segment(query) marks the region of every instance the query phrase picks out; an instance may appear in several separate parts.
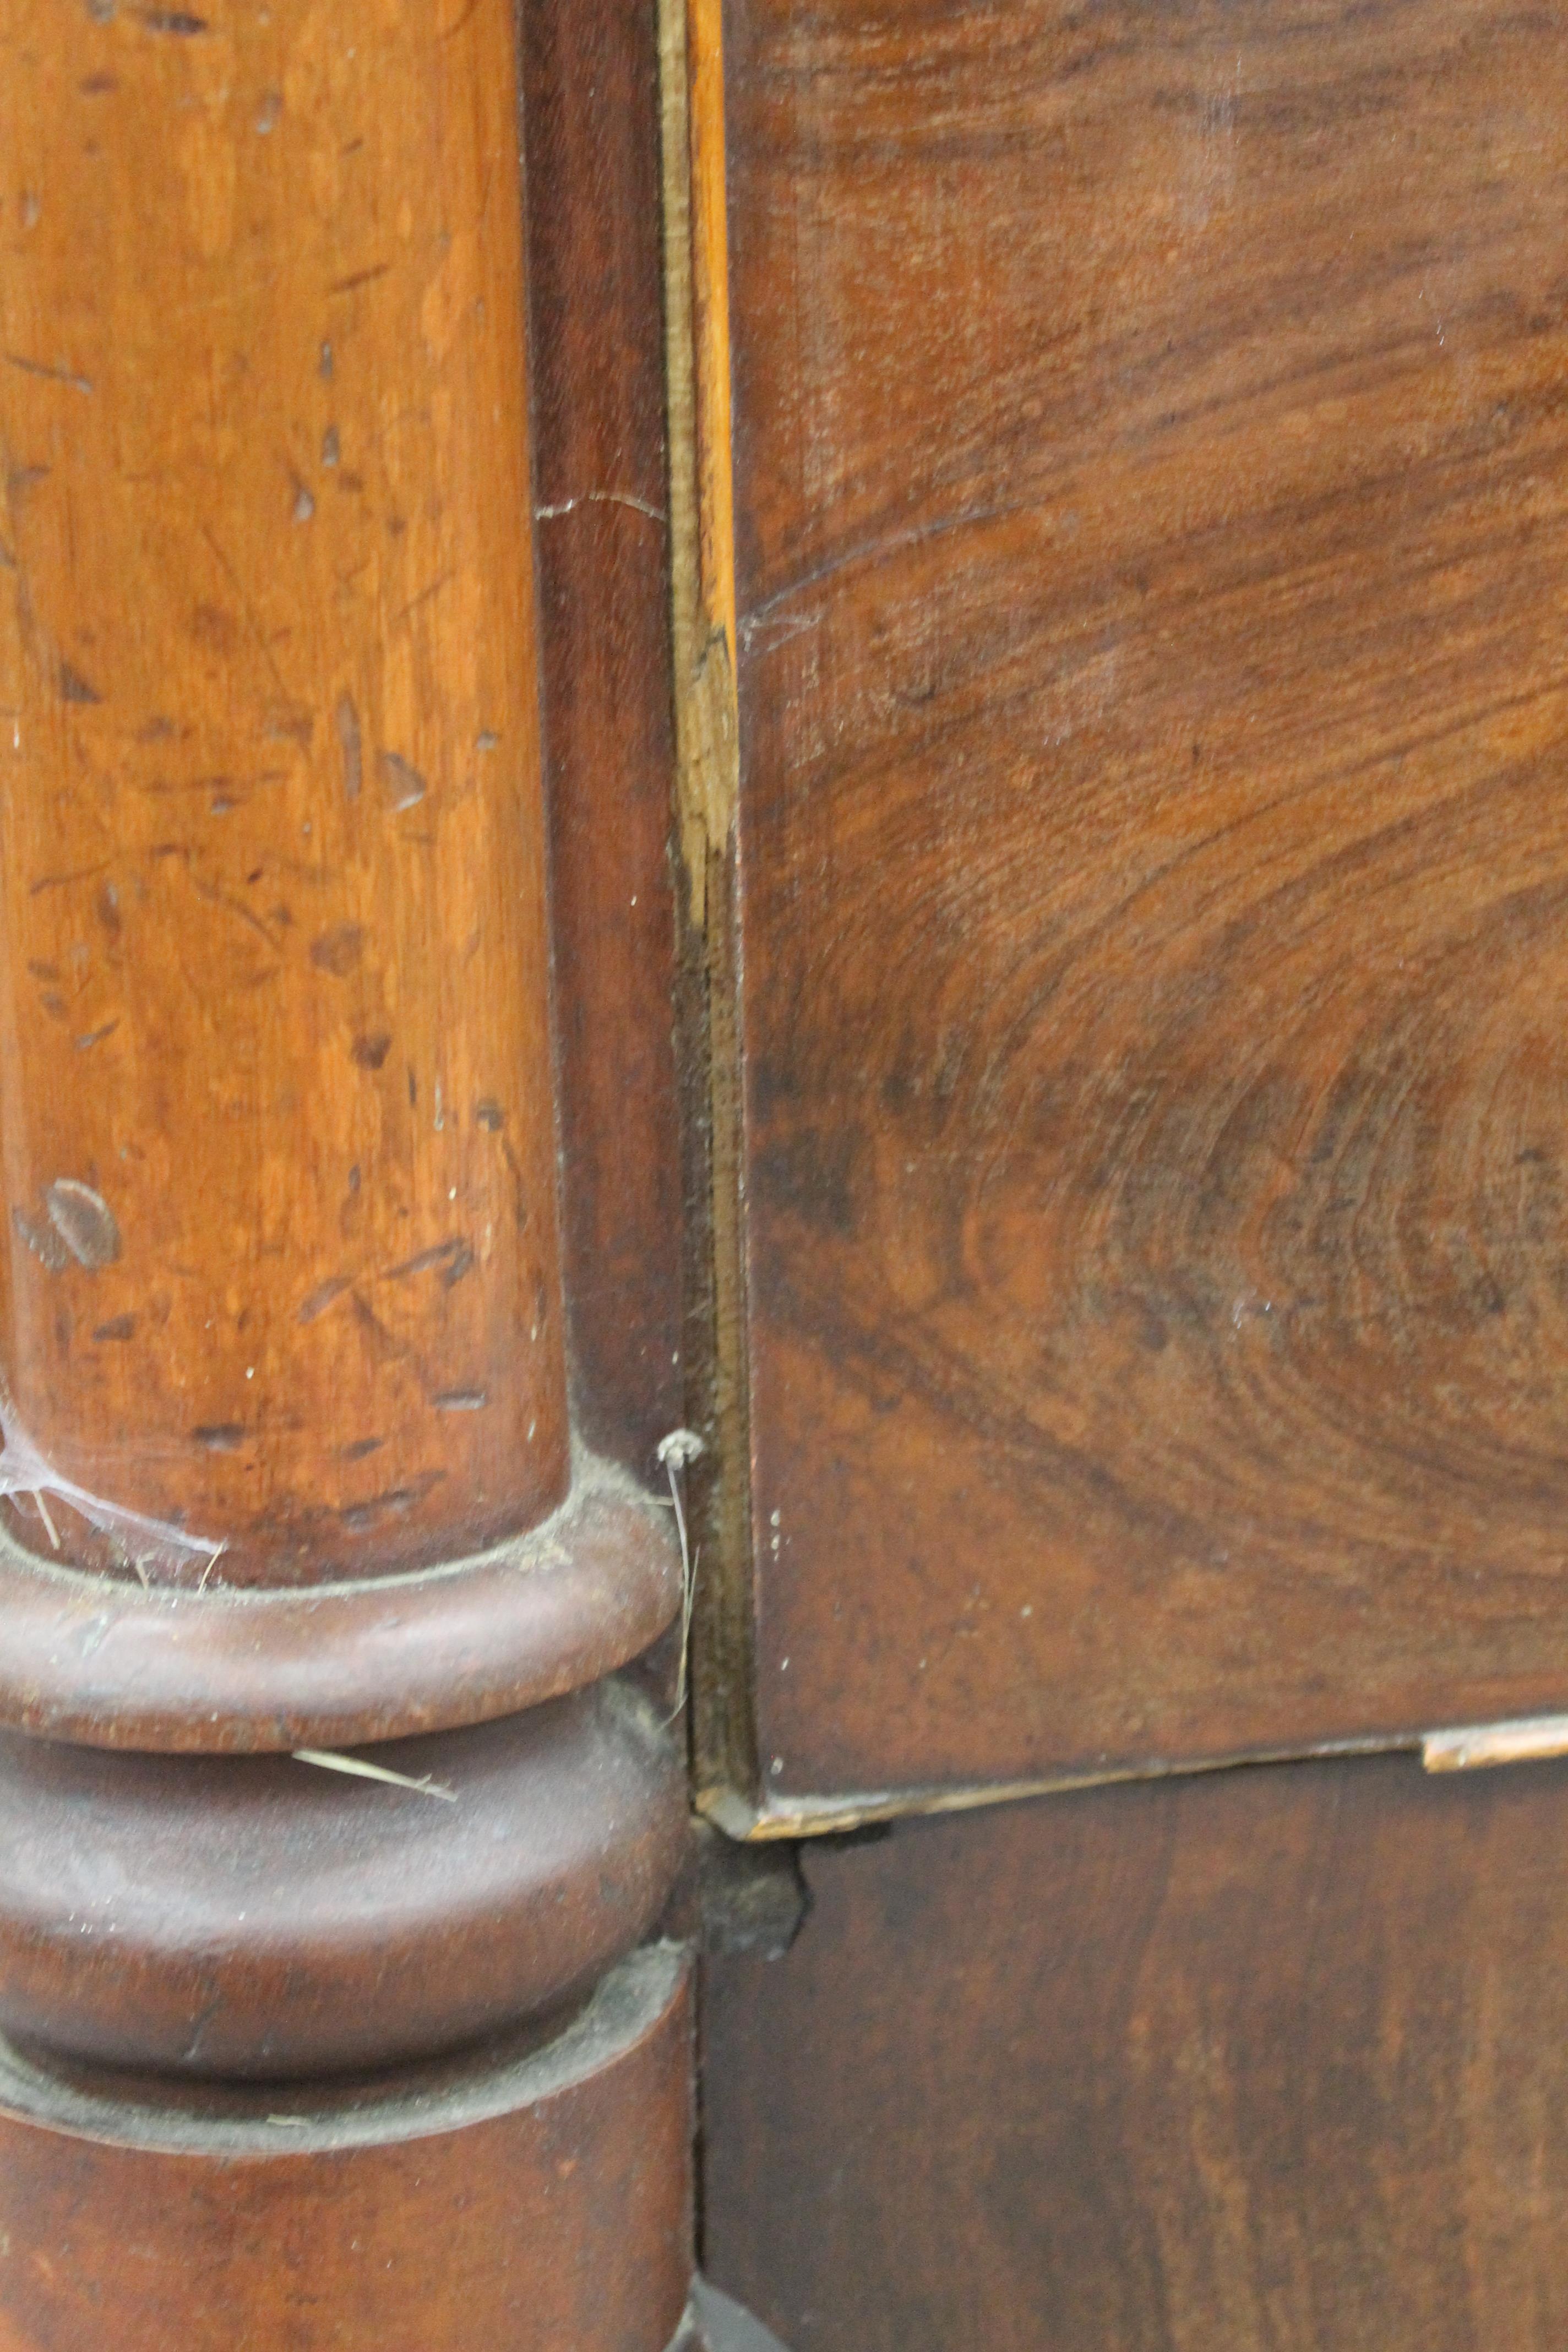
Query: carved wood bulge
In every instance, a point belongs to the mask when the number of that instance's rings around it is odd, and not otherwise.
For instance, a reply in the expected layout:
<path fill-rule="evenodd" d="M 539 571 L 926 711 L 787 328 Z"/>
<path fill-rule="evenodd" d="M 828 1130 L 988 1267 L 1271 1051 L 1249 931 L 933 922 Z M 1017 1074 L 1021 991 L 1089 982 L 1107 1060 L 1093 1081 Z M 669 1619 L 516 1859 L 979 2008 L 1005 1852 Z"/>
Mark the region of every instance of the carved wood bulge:
<path fill-rule="evenodd" d="M 577 52 L 632 83 L 653 62 L 652 29 L 588 7 L 535 11 L 521 57 L 509 5 L 153 7 L 8 0 L 0 8 L 0 2343 L 10 2352 L 228 2346 L 664 2352 L 730 2324 L 691 2294 L 689 1963 L 670 1911 L 688 1814 L 667 1674 L 626 1674 L 678 1616 L 682 1570 L 673 1515 L 649 1498 L 654 1441 L 679 1419 L 679 1258 L 659 1152 L 674 1162 L 658 218 L 624 199 L 658 169 L 652 79 L 621 123 L 605 236 L 629 251 L 618 289 L 574 266 L 595 142 Z M 552 471 L 592 467 L 620 411 L 630 498 L 546 543 Z M 607 548 L 637 582 L 613 679 L 575 659 Z M 531 383 L 519 80 L 548 172 L 531 230 L 542 311 Z M 618 1125 L 601 1116 L 605 1053 L 623 1065 Z M 612 1311 L 627 1264 L 643 1265 L 639 1305 Z"/>

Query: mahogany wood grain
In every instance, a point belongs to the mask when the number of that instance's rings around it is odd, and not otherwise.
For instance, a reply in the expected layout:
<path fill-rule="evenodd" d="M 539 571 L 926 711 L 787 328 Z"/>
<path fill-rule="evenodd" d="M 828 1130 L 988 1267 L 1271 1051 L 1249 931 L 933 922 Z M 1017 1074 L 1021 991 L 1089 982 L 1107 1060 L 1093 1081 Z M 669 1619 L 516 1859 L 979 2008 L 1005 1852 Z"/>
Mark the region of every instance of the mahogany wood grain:
<path fill-rule="evenodd" d="M 734 1564 L 731 1605 L 757 1622 L 755 1772 L 770 1802 L 1219 1758 L 1559 1707 L 1568 1694 L 1568 1337 L 1563 1138 L 1568 1109 L 1568 417 L 1567 26 L 1484 0 L 1066 5 L 734 0 L 725 27 L 742 774 L 739 846 L 755 1561 Z"/>
<path fill-rule="evenodd" d="M 785 1958 L 712 1960 L 704 1994 L 705 2269 L 805 2352 L 1555 2352 L 1568 2333 L 1568 1883 L 1559 1862 L 1568 1771 L 1559 1764 L 1427 1780 L 1412 1760 L 1390 1758 L 1258 1768 L 1074 1795 L 903 1825 L 879 1843 L 808 1841 L 800 1853 L 814 1907 Z"/>
<path fill-rule="evenodd" d="M 672 765 L 663 334 L 659 289 L 659 180 L 657 11 L 651 0 L 544 0 L 521 11 L 540 596 L 564 1186 L 563 1248 L 576 1423 L 589 1443 L 648 1476 L 658 1440 L 685 1417 L 681 1331 L 683 1223 L 673 1043 L 675 945 L 669 847 Z"/>
<path fill-rule="evenodd" d="M 337 1579 L 462 1553 L 542 1517 L 564 1490 L 567 1454 L 556 1208 L 513 24 L 510 0 L 323 11 L 300 0 L 178 11 L 5 0 L 0 14 L 0 852 L 5 925 L 0 963 L 0 1330 L 9 1477 L 43 1494 L 18 1519 L 33 1547 L 184 1581 L 205 1565 L 138 1529 L 126 1512 L 223 1545 L 224 1581 Z"/>
<path fill-rule="evenodd" d="M 426 2075 L 332 2098 L 212 2092 L 172 2103 L 153 2093 L 139 2113 L 135 2078 L 73 2077 L 0 2050 L 0 2352 L 81 2352 L 100 2342 L 129 2352 L 665 2352 L 679 2323 L 690 2280 L 689 2014 L 684 1967 L 668 1947 L 654 1947 L 615 1970 L 583 2017 L 554 2042 L 516 2056 L 501 2050 Z"/>

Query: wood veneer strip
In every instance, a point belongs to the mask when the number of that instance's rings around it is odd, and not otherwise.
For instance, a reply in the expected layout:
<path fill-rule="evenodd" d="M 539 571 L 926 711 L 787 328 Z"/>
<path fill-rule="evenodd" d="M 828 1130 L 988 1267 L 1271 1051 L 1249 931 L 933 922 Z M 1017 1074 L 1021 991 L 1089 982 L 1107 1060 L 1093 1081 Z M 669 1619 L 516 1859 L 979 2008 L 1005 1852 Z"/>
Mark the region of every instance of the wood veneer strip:
<path fill-rule="evenodd" d="M 721 7 L 716 0 L 660 0 L 660 34 L 669 430 L 671 597 L 677 717 L 677 823 L 685 885 L 683 1017 L 689 1199 L 694 1202 L 688 1419 L 715 1439 L 694 1483 L 700 1522 L 693 1717 L 700 1780 L 747 1787 L 752 1780 L 753 1664 L 745 1265 L 741 1197 L 740 976 L 735 915 L 735 835 L 739 772 Z"/>
<path fill-rule="evenodd" d="M 1568 1715 L 1558 1714 L 1428 1732 L 1420 1742 L 1424 1768 L 1430 1772 L 1450 1771 L 1552 1759 L 1568 1754 Z"/>

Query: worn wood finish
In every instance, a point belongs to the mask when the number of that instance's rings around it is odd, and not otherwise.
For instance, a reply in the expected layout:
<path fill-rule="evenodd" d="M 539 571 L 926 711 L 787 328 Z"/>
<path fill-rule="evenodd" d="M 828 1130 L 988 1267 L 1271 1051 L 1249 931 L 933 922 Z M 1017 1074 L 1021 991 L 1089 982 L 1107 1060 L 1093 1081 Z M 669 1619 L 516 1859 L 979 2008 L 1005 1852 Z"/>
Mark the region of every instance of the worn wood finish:
<path fill-rule="evenodd" d="M 395 2089 L 376 2084 L 334 2101 L 212 2093 L 201 2103 L 153 2101 L 139 2113 L 102 2078 L 70 2079 L 0 2053 L 0 2224 L 5 2231 L 0 2352 L 78 2352 L 100 2341 L 139 2352 L 664 2352 L 678 2326 L 690 2280 L 689 2012 L 683 1966 L 667 1948 L 655 1948 L 616 1970 L 583 2017 L 556 2042 L 517 2057 L 493 2053 Z"/>
<path fill-rule="evenodd" d="M 1563 625 L 1568 604 L 1567 29 L 1484 0 L 1097 8 L 735 0 L 725 27 L 742 759 L 740 824 L 755 1570 L 731 1563 L 732 1605 L 759 1612 L 757 1772 L 773 1801 L 1291 1748 L 1562 1705 L 1568 1687 L 1562 1128 L 1568 1101 Z"/>
<path fill-rule="evenodd" d="M 0 2046 L 0 2352 L 254 2346 L 259 2352 L 666 2351 L 691 2284 L 689 2054 L 684 1957 L 654 1932 L 686 1847 L 680 1759 L 663 1706 L 603 1679 L 660 1635 L 680 1601 L 676 1530 L 629 1477 L 625 1395 L 577 1328 L 577 1423 L 569 1431 L 558 1178 L 516 48 L 510 0 L 177 10 L 0 1 L 0 2021 L 25 2043 Z M 576 867 L 560 932 L 574 1153 L 585 1166 L 570 1265 L 612 1233 L 626 1262 L 658 1186 L 656 1013 L 640 1003 L 625 1169 L 602 1118 L 602 1038 L 657 961 L 662 901 L 613 972 L 593 948 L 626 873 L 653 864 L 646 772 L 624 851 Z M 590 686 L 581 710 L 563 703 L 561 775 L 591 761 L 599 828 L 616 810 L 614 697 Z M 596 192 L 569 140 L 553 233 L 626 235 L 626 186 Z M 555 683 L 591 626 L 581 576 L 551 606 Z M 672 1220 L 631 1324 L 656 1332 L 671 1294 Z M 647 735 L 647 624 L 630 696 Z"/>
<path fill-rule="evenodd" d="M 683 1420 L 681 1181 L 673 1059 L 674 911 L 668 854 L 672 763 L 663 338 L 660 305 L 657 12 L 650 0 L 544 0 L 522 11 L 540 597 L 563 1160 L 569 1171 L 563 1230 L 576 1421 L 590 1444 L 649 1475 L 658 1439 Z"/>
<path fill-rule="evenodd" d="M 1432 1780 L 1404 1758 L 1255 1769 L 1054 1799 L 900 1828 L 881 1843 L 807 1843 L 801 1858 L 815 1906 L 786 1959 L 713 1961 L 705 1996 L 706 2269 L 802 2352 L 1259 2352 L 1555 2351 L 1568 2333 L 1568 1889 L 1558 1860 L 1568 1772 L 1560 1765 Z"/>
<path fill-rule="evenodd" d="M 690 1239 L 687 1344 L 689 1420 L 709 1441 L 690 1490 L 695 1545 L 710 1565 L 698 1585 L 691 1633 L 697 1689 L 693 1722 L 700 1756 L 716 1721 L 749 1759 L 752 1676 L 749 1619 L 725 1606 L 724 1569 L 745 1552 L 749 1453 L 743 1334 L 742 1218 L 732 841 L 738 775 L 726 226 L 722 21 L 720 0 L 660 0 L 664 257 L 670 453 L 670 612 L 677 729 L 677 837 L 680 859 L 682 1110 Z"/>
<path fill-rule="evenodd" d="M 496 1724 L 359 1750 L 360 1758 L 426 1786 L 399 1788 L 293 1759 L 107 1756 L 79 1748 L 0 1734 L 0 2032 L 106 2063 L 225 2077 L 296 2077 L 394 2063 L 465 2043 L 558 2006 L 654 1929 L 682 1860 L 688 1833 L 684 1772 L 651 1701 L 612 1681 Z"/>
<path fill-rule="evenodd" d="M 627 1663 L 659 1636 L 679 1608 L 681 1569 L 672 1522 L 618 1477 L 583 1477 L 565 1506 L 539 1529 L 489 1552 L 429 1571 L 326 1587 L 171 1592 L 51 1568 L 0 1537 L 0 1724 L 95 1746 L 201 1753 L 262 1752 L 397 1738 L 492 1718 L 575 1689 Z"/>
<path fill-rule="evenodd" d="M 30 1543 L 174 1580 L 197 1581 L 219 1540 L 226 1582 L 339 1578 L 461 1553 L 543 1517 L 563 1493 L 567 1468 L 548 1004 L 512 8 L 500 0 L 412 12 L 368 0 L 345 16 L 295 0 L 189 12 L 7 0 L 0 18 L 0 154 L 4 166 L 0 413 L 6 492 L 1 537 L 0 1082 L 6 1247 L 0 1256 L 7 1480 L 45 1498 L 19 1514 Z"/>

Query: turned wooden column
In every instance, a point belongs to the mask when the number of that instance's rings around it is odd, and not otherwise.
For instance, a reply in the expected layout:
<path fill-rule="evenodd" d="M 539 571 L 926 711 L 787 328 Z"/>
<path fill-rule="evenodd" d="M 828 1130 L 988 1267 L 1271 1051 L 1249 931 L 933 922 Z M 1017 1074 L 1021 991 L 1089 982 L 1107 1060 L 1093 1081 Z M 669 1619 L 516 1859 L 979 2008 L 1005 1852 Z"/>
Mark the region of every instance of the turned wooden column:
<path fill-rule="evenodd" d="M 682 1846 L 685 1791 L 670 1730 L 618 1674 L 675 1615 L 680 1572 L 670 1515 L 572 1437 L 561 1261 L 515 38 L 510 0 L 275 0 L 182 10 L 0 0 L 0 2352 L 224 2347 L 664 2348 L 689 2285 L 686 1962 L 656 1934 Z"/>
<path fill-rule="evenodd" d="M 11 1236 L 0 1284 L 13 1481 L 37 1479 L 22 1516 L 31 1548 L 197 1581 L 219 1541 L 225 1583 L 314 1582 L 427 1564 L 538 1523 L 567 1485 L 511 23 L 504 8 L 227 6 L 211 16 L 12 3 L 5 12 L 4 357 L 4 953 L 0 962 L 0 1150 Z"/>

